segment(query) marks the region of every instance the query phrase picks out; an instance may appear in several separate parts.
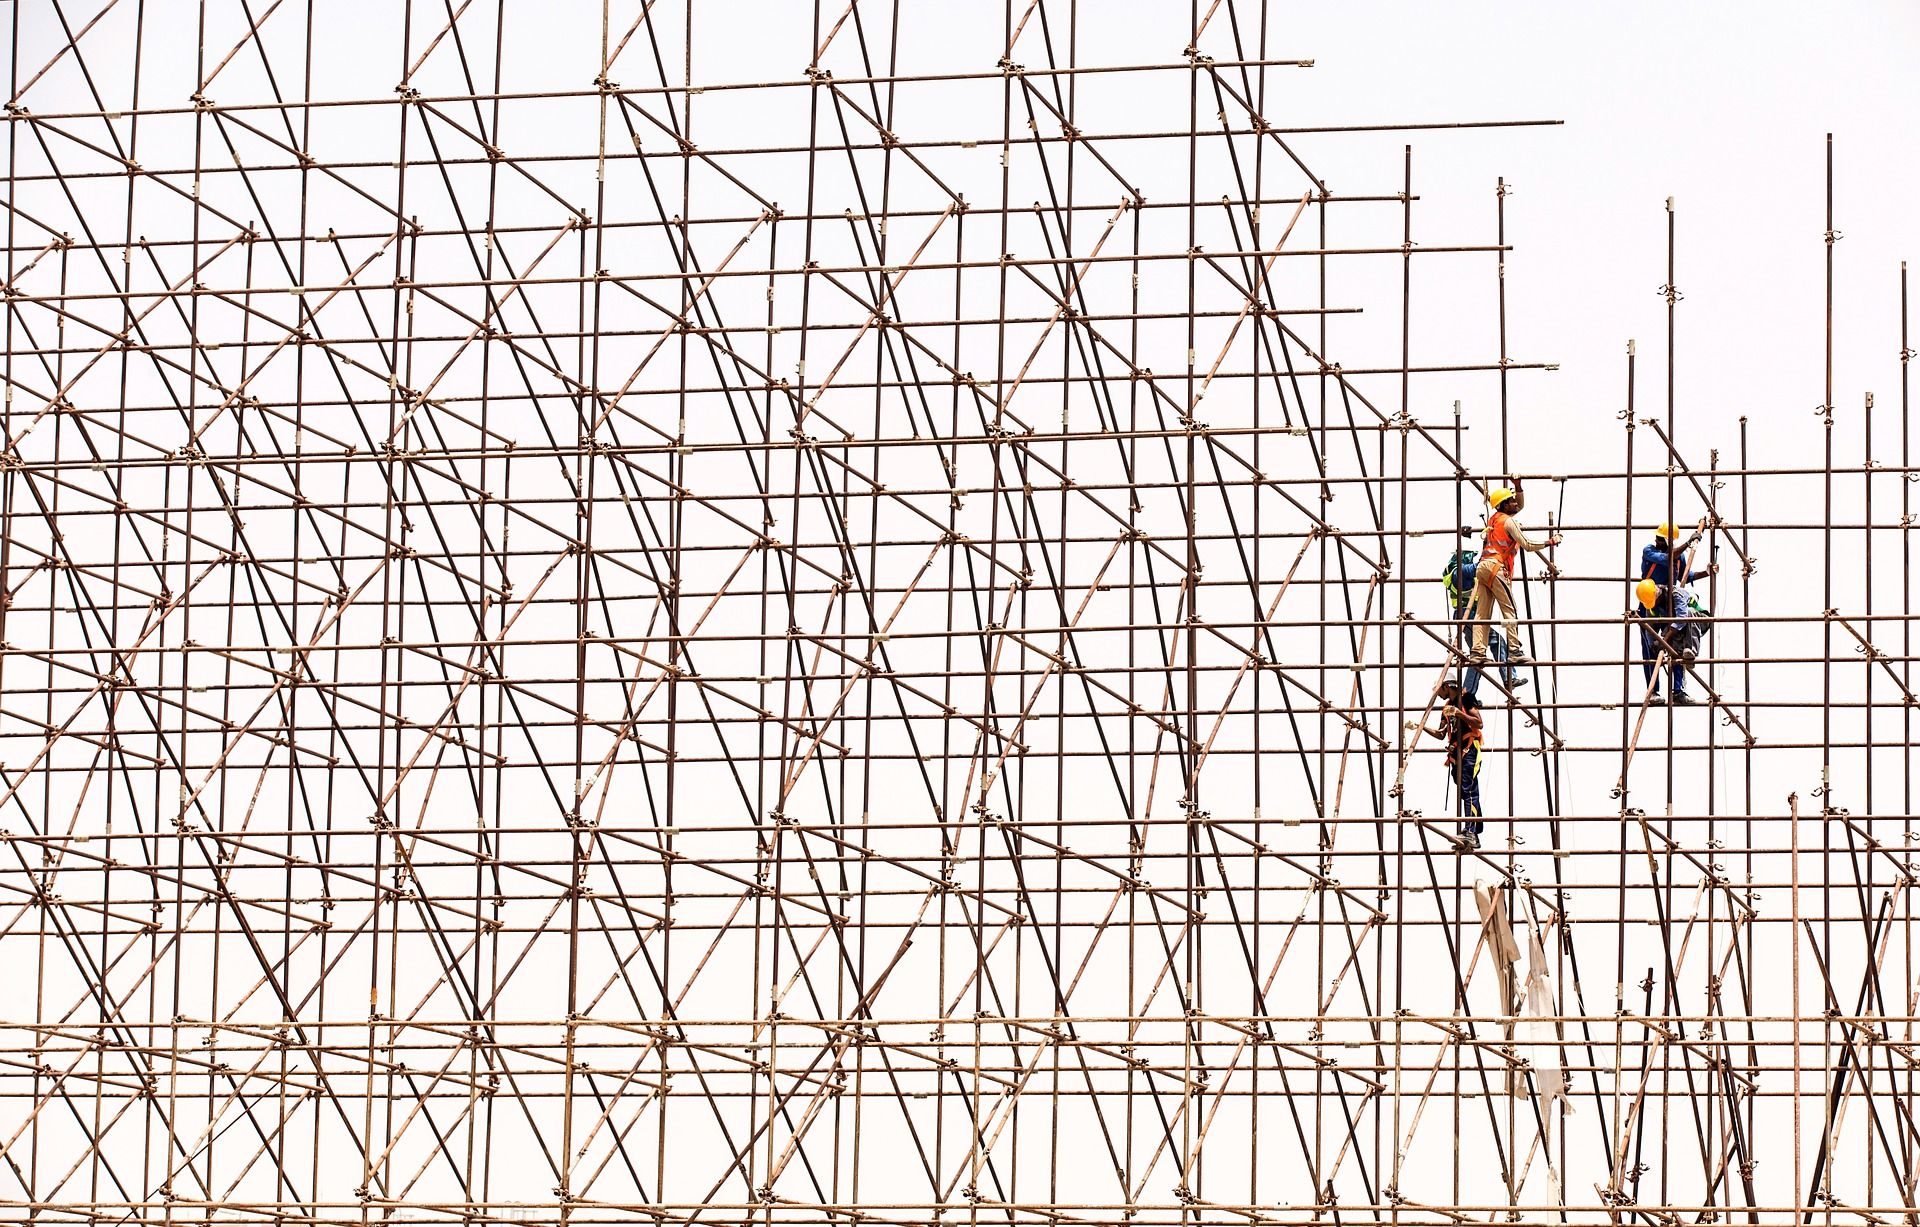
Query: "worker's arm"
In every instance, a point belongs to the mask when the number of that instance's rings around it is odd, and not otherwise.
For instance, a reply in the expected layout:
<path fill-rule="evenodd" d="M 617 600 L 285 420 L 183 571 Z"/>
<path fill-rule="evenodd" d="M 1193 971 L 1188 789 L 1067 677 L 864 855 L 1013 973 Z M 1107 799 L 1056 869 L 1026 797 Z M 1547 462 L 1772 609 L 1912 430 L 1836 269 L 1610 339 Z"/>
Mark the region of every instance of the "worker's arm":
<path fill-rule="evenodd" d="M 1528 538 L 1518 524 L 1508 520 L 1508 533 L 1517 546 L 1529 552 L 1538 552 L 1556 545 L 1559 541 L 1559 537 L 1550 537 L 1543 543 L 1534 543 Z"/>
<path fill-rule="evenodd" d="M 1689 548 L 1686 552 L 1678 556 L 1678 565 L 1676 570 L 1685 575 L 1684 584 L 1689 584 L 1717 572 L 1717 563 L 1710 563 L 1707 568 L 1700 570 L 1691 570 L 1693 551 Z M 1689 541 L 1689 547 L 1695 542 Z M 1697 533 L 1693 541 L 1698 539 Z"/>

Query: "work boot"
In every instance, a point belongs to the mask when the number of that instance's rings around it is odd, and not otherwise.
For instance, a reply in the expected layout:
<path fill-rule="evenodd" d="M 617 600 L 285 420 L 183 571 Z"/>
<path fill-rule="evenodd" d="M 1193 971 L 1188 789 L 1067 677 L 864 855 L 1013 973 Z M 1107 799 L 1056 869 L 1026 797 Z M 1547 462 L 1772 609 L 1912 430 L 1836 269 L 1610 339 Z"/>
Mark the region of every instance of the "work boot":
<path fill-rule="evenodd" d="M 1673 705 L 1684 706 L 1690 706 L 1699 705 L 1699 701 L 1691 696 L 1687 691 L 1675 691 L 1671 701 Z"/>
<path fill-rule="evenodd" d="M 1507 687 L 1511 690 L 1517 690 L 1528 685 L 1529 681 L 1526 677 L 1517 675 L 1506 681 Z"/>
<path fill-rule="evenodd" d="M 1520 651 L 1516 651 L 1509 654 L 1507 663 L 1514 667 L 1524 667 L 1534 665 L 1538 662 L 1526 653 Z"/>
<path fill-rule="evenodd" d="M 1469 651 L 1466 658 L 1469 665 L 1476 667 L 1482 667 L 1491 663 L 1491 659 L 1487 652 L 1483 650 Z"/>
<path fill-rule="evenodd" d="M 1456 841 L 1457 850 L 1463 852 L 1479 850 L 1480 842 L 1478 834 L 1470 832 L 1463 832 Z"/>

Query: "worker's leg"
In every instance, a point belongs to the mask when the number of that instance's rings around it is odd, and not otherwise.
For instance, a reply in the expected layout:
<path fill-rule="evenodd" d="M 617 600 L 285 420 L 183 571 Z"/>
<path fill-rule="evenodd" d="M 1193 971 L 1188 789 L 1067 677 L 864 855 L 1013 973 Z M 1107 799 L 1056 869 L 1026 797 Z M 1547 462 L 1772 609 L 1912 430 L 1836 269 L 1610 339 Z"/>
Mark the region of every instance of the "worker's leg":
<path fill-rule="evenodd" d="M 1509 689 L 1513 689 L 1519 680 L 1517 672 L 1508 662 L 1509 656 L 1506 637 L 1498 632 L 1492 632 L 1489 639 L 1490 653 L 1493 660 L 1499 664 L 1503 682 Z"/>
<path fill-rule="evenodd" d="M 1677 698 L 1685 693 L 1685 667 L 1680 654 L 1686 631 L 1683 625 L 1669 620 L 1658 623 L 1666 641 L 1663 647 L 1669 653 L 1671 695 Z M 1673 591 L 1667 588 L 1663 593 L 1656 611 L 1664 618 L 1671 619 L 1674 615 L 1677 603 Z"/>
<path fill-rule="evenodd" d="M 1463 831 L 1468 834 L 1479 835 L 1484 829 L 1478 781 L 1480 766 L 1479 747 L 1473 746 L 1468 749 L 1462 759 L 1454 765 L 1455 778 L 1459 789 Z"/>
<path fill-rule="evenodd" d="M 1639 630 L 1644 681 L 1648 685 L 1653 685 L 1655 674 L 1655 664 L 1658 653 L 1658 645 L 1649 624 L 1643 616 Z"/>
<path fill-rule="evenodd" d="M 1690 662 L 1698 657 L 1700 643 L 1700 625 L 1689 620 L 1676 625 L 1676 643 L 1680 660 Z"/>
<path fill-rule="evenodd" d="M 1518 619 L 1511 588 L 1510 578 L 1505 570 L 1496 560 L 1482 565 L 1477 573 L 1488 576 L 1490 595 L 1501 611 L 1505 628 L 1508 656 L 1517 663 L 1526 663 L 1529 659 L 1520 639 Z"/>
<path fill-rule="evenodd" d="M 1494 566 L 1489 563 L 1484 563 L 1477 568 L 1475 582 L 1470 603 L 1473 623 L 1472 644 L 1472 654 L 1477 657 L 1485 657 L 1495 599 L 1490 581 Z"/>
<path fill-rule="evenodd" d="M 1686 659 L 1688 663 L 1697 663 L 1705 651 L 1705 639 L 1712 626 L 1710 622 L 1692 624 L 1690 628 L 1689 650 Z"/>
<path fill-rule="evenodd" d="M 1458 672 L 1458 680 L 1467 694 L 1477 697 L 1481 676 L 1478 670 L 1470 666 L 1463 666 Z M 1458 647 L 1465 647 L 1470 632 L 1465 624 L 1470 620 L 1472 608 L 1472 594 L 1469 593 L 1467 602 L 1454 611 L 1454 618 L 1457 623 L 1462 623 L 1459 630 L 1460 641 Z"/>

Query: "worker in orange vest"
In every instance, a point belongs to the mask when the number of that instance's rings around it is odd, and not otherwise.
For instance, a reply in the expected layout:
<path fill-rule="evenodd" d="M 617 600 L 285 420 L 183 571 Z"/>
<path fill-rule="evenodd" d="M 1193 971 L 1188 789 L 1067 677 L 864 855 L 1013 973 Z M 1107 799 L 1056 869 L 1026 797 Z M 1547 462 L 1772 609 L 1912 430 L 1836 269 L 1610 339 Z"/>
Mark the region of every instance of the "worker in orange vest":
<path fill-rule="evenodd" d="M 1508 664 L 1516 666 L 1534 663 L 1519 640 L 1518 619 L 1510 586 L 1519 550 L 1537 552 L 1555 547 L 1561 540 L 1556 535 L 1539 544 L 1529 540 L 1514 518 L 1524 507 L 1524 494 L 1516 480 L 1515 488 L 1498 487 L 1488 497 L 1492 512 L 1485 529 L 1484 544 L 1474 583 L 1473 614 L 1475 625 L 1469 663 L 1477 667 L 1489 663 L 1487 645 L 1495 604 L 1502 613 L 1508 647 Z"/>

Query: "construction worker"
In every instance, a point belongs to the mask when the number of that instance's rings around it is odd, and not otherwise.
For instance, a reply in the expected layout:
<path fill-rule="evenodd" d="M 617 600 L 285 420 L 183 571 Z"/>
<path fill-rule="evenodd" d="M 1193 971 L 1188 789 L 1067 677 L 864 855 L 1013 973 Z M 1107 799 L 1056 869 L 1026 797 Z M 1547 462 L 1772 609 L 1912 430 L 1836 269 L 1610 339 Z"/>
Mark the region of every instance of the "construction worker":
<path fill-rule="evenodd" d="M 1437 695 L 1442 704 L 1440 728 L 1427 727 L 1429 734 L 1445 739 L 1449 777 L 1457 789 L 1460 832 L 1457 847 L 1463 851 L 1477 849 L 1484 826 L 1478 784 L 1483 719 L 1479 713 L 1480 704 L 1457 679 L 1449 677 L 1439 684 Z"/>
<path fill-rule="evenodd" d="M 1686 615 L 1690 604 L 1681 597 L 1681 591 L 1696 580 L 1717 572 L 1717 562 L 1700 571 L 1690 571 L 1693 550 L 1705 521 L 1682 543 L 1676 544 L 1676 530 L 1670 522 L 1654 526 L 1652 542 L 1643 548 L 1640 576 L 1636 588 L 1644 676 L 1655 700 L 1660 697 L 1655 681 L 1656 661 L 1663 646 L 1671 657 L 1671 702 L 1676 705 L 1695 705 L 1698 701 L 1685 691 L 1685 645 L 1698 642 L 1685 625 L 1676 625 L 1672 619 Z"/>
<path fill-rule="evenodd" d="M 1537 552 L 1553 548 L 1561 541 L 1557 535 L 1537 544 L 1529 540 L 1514 519 L 1524 506 L 1524 494 L 1517 480 L 1513 488 L 1499 487 L 1488 496 L 1492 514 L 1487 523 L 1473 591 L 1475 626 L 1469 664 L 1478 668 L 1490 662 L 1487 648 L 1493 611 L 1496 603 L 1503 616 L 1508 644 L 1508 663 L 1514 667 L 1534 663 L 1519 641 L 1518 620 L 1511 589 L 1512 578 L 1519 550 Z"/>
<path fill-rule="evenodd" d="M 1640 620 L 1640 640 L 1644 679 L 1650 690 L 1650 699 L 1657 702 L 1661 697 L 1654 678 L 1658 656 L 1664 648 L 1670 656 L 1672 702 L 1679 705 L 1693 705 L 1695 701 L 1684 689 L 1685 666 L 1669 634 L 1671 626 L 1660 610 L 1664 602 L 1661 586 L 1649 577 L 1637 581 L 1635 592 L 1637 606 L 1633 612 Z"/>
<path fill-rule="evenodd" d="M 1470 611 L 1477 567 L 1477 552 L 1464 548 L 1453 555 L 1443 575 L 1444 589 L 1454 620 L 1465 621 Z M 1500 666 L 1501 682 L 1510 692 L 1526 685 L 1528 680 L 1509 664 L 1506 639 L 1499 631 L 1493 631 L 1489 637 L 1490 658 Z M 1477 697 L 1483 673 L 1479 668 L 1462 669 L 1465 693 Z"/>

